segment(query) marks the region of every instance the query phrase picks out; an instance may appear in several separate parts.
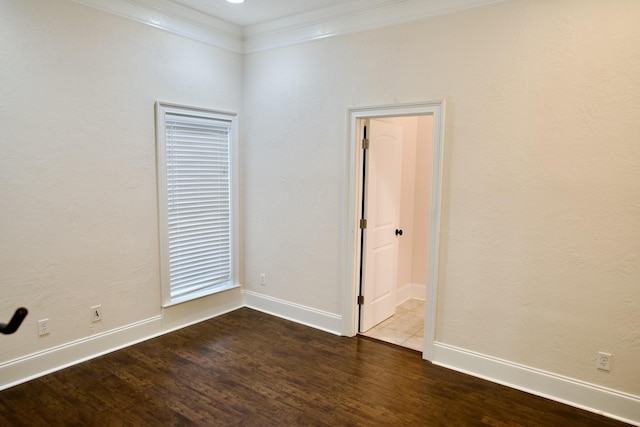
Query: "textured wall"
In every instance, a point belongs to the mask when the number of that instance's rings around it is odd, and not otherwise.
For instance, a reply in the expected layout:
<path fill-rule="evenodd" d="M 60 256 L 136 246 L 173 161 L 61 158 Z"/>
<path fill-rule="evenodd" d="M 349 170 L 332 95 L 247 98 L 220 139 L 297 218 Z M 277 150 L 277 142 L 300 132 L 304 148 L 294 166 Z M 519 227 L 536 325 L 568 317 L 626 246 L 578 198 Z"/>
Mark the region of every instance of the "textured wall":
<path fill-rule="evenodd" d="M 346 272 L 345 234 L 347 230 L 347 107 L 442 99 L 448 101 L 437 333 L 438 341 L 552 372 L 640 395 L 640 254 L 640 44 L 640 3 L 634 0 L 573 0 L 551 1 L 514 1 L 398 26 L 249 55 L 245 62 L 245 151 L 243 176 L 245 181 L 246 283 L 249 289 L 330 312 L 341 314 Z M 594 369 L 597 350 L 613 352 L 613 371 L 607 373 Z M 260 271 L 271 275 L 267 288 L 256 285 Z"/>
<path fill-rule="evenodd" d="M 63 0 L 0 1 L 0 166 L 0 316 L 0 322 L 7 321 L 17 306 L 26 306 L 31 312 L 17 334 L 3 337 L 0 349 L 1 362 L 159 315 L 161 303 L 158 264 L 158 244 L 155 164 L 154 102 L 158 100 L 239 111 L 242 94 L 242 57 L 168 34 L 162 31 Z M 104 321 L 90 325 L 89 306 L 102 304 Z M 36 321 L 49 317 L 51 333 L 43 338 L 36 335 Z"/>
<path fill-rule="evenodd" d="M 432 152 L 433 146 L 432 134 L 433 130 L 433 116 L 418 117 L 417 139 L 423 143 L 417 143 L 415 161 L 416 161 L 414 221 L 413 229 L 412 268 L 412 283 L 421 284 L 426 287 L 427 268 L 428 242 L 429 235 L 428 230 L 430 215 L 430 197 L 431 177 L 432 169 L 431 165 L 433 160 Z"/>

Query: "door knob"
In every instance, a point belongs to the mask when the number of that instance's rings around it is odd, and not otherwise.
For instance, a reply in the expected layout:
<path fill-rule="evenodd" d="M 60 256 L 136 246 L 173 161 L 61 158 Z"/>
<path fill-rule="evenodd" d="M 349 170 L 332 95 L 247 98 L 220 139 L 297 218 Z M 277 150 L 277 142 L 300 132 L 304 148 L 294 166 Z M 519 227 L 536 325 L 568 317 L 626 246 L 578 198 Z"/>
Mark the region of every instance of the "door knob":
<path fill-rule="evenodd" d="M 395 231 L 395 235 L 398 236 L 402 236 L 403 232 L 401 229 L 396 229 Z"/>

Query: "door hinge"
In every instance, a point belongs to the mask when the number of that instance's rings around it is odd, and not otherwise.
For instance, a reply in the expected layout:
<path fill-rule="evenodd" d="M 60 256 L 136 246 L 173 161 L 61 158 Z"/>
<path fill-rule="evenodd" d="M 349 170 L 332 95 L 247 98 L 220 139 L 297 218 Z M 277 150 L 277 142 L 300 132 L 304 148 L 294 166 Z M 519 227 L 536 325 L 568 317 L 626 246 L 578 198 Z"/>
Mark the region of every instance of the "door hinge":
<path fill-rule="evenodd" d="M 369 139 L 368 138 L 364 138 L 362 141 L 362 149 L 365 150 L 369 149 L 370 145 Z"/>
<path fill-rule="evenodd" d="M 367 220 L 365 219 L 361 219 L 360 222 L 360 229 L 366 229 L 367 227 Z"/>
<path fill-rule="evenodd" d="M 364 303 L 364 297 L 363 295 L 359 295 L 357 298 L 357 304 L 359 305 L 363 305 Z"/>

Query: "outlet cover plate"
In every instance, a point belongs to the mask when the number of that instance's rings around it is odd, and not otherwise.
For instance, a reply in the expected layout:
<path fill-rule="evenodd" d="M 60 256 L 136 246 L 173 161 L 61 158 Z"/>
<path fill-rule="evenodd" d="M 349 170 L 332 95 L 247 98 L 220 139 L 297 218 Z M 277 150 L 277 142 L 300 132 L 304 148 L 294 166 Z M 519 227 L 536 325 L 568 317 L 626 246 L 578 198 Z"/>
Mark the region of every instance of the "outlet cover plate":
<path fill-rule="evenodd" d="M 602 352 L 598 352 L 597 359 L 597 368 L 601 370 L 608 371 L 610 371 L 611 367 L 611 359 L 612 355 L 610 353 Z"/>
<path fill-rule="evenodd" d="M 41 336 L 49 334 L 49 319 L 43 319 L 38 321 L 38 335 Z"/>

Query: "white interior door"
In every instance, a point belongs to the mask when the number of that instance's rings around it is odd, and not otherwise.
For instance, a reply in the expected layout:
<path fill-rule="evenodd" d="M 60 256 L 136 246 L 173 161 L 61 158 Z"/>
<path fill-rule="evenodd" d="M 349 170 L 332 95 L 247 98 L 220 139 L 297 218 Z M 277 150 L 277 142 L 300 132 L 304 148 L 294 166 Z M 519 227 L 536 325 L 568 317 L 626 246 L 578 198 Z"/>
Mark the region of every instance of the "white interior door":
<path fill-rule="evenodd" d="M 360 312 L 360 331 L 364 332 L 379 323 L 395 314 L 396 303 L 398 244 L 399 237 L 395 231 L 399 229 L 402 149 L 402 127 L 381 121 L 370 119 L 368 128 L 369 148 L 366 152 L 366 164 L 364 218 L 368 221 L 364 232 L 362 255 L 362 294 L 364 298 Z"/>

